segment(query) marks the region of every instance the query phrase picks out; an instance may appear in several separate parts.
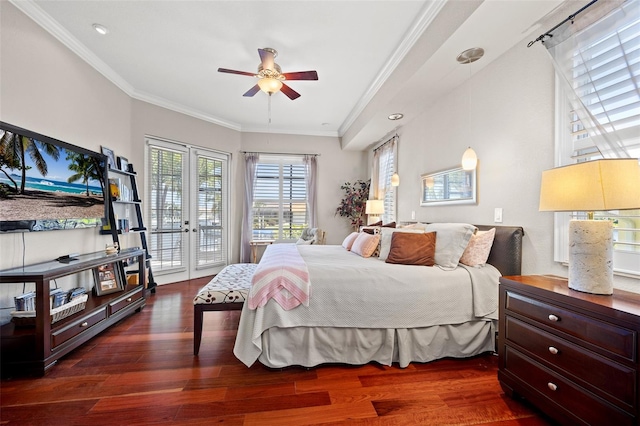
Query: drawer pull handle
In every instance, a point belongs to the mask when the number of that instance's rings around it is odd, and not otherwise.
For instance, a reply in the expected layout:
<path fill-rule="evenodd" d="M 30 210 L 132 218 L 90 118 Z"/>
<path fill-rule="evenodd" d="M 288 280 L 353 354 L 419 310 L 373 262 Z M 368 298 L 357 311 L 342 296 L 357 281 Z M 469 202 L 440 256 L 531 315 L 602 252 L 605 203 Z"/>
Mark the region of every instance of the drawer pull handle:
<path fill-rule="evenodd" d="M 553 384 L 555 383 L 549 382 L 547 385 L 550 390 L 552 391 L 556 391 L 557 389 L 557 385 Z"/>
<path fill-rule="evenodd" d="M 130 297 L 126 299 L 127 302 L 131 302 L 132 300 L 132 298 Z"/>
<path fill-rule="evenodd" d="M 557 315 L 549 314 L 548 317 L 549 320 L 555 322 L 559 321 L 559 317 L 555 316 Z"/>
<path fill-rule="evenodd" d="M 559 353 L 558 349 L 552 346 L 551 345 L 548 349 L 551 354 L 555 355 Z"/>
<path fill-rule="evenodd" d="M 80 326 L 81 327 L 83 328 L 88 326 L 88 322 L 84 321 L 86 322 L 81 323 Z"/>

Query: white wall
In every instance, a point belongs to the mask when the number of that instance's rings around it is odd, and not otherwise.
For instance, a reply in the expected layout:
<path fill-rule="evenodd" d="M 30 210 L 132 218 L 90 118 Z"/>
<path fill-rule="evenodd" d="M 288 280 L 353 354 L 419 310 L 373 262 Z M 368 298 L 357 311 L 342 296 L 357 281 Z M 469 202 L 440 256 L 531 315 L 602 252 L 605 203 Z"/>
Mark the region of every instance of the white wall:
<path fill-rule="evenodd" d="M 550 59 L 542 46 L 527 47 L 524 40 L 473 76 L 469 81 L 428 108 L 419 116 L 399 129 L 398 168 L 402 183 L 398 188 L 398 220 L 411 221 L 411 212 L 415 211 L 417 220 L 427 222 L 455 221 L 489 225 L 493 224 L 494 208 L 503 207 L 503 225 L 516 225 L 524 227 L 525 235 L 523 246 L 523 274 L 555 274 L 567 277 L 567 268 L 553 261 L 553 212 L 538 212 L 541 171 L 554 167 L 554 73 Z M 420 174 L 459 166 L 462 154 L 469 145 L 479 156 L 478 175 L 478 205 L 465 205 L 420 207 Z M 615 277 L 615 287 L 640 292 L 638 280 Z"/>

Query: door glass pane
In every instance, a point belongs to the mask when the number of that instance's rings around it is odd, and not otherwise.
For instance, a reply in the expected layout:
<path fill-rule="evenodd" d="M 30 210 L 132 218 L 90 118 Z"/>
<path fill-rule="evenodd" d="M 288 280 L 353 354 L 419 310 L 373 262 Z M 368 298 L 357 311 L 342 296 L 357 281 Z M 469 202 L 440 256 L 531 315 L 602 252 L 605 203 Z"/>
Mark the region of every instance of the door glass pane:
<path fill-rule="evenodd" d="M 226 259 L 226 243 L 224 239 L 224 225 L 226 221 L 224 214 L 226 206 L 224 206 L 224 174 L 226 166 L 226 161 L 199 155 L 197 159 L 198 172 L 197 177 L 197 203 L 196 208 L 198 224 L 198 230 L 196 244 L 196 267 L 201 267 L 224 263 Z"/>
<path fill-rule="evenodd" d="M 151 215 L 150 248 L 151 262 L 154 270 L 159 271 L 183 267 L 185 263 L 183 223 L 184 217 L 182 184 L 183 186 L 184 153 L 151 146 L 150 151 L 149 177 L 150 181 L 150 198 L 149 202 Z"/>

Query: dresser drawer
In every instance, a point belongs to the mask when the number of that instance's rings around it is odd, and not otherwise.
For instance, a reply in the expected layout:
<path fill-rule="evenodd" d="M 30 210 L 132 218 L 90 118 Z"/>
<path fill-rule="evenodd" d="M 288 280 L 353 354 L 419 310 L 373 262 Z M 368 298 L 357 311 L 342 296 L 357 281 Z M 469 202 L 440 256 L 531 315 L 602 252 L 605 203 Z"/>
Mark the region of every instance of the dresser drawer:
<path fill-rule="evenodd" d="M 110 316 L 121 310 L 137 300 L 141 299 L 143 296 L 143 286 L 138 286 L 133 292 L 126 295 L 109 303 L 109 314 Z"/>
<path fill-rule="evenodd" d="M 569 380 L 537 363 L 530 358 L 516 350 L 507 346 L 504 353 L 505 359 L 504 372 L 515 376 L 522 385 L 531 389 L 543 396 L 552 403 L 572 413 L 582 419 L 585 423 L 597 425 L 630 425 L 634 423 L 633 417 L 592 394 Z"/>
<path fill-rule="evenodd" d="M 636 350 L 636 341 L 637 337 L 635 331 L 615 325 L 566 309 L 515 293 L 508 291 L 506 295 L 506 302 L 504 308 L 510 311 L 539 322 L 580 339 L 626 359 L 635 362 L 637 357 Z"/>
<path fill-rule="evenodd" d="M 505 321 L 505 336 L 507 340 L 516 344 L 532 354 L 547 362 L 554 369 L 558 369 L 576 377 L 591 385 L 596 389 L 612 397 L 607 399 L 618 404 L 627 409 L 633 408 L 635 404 L 636 377 L 635 370 L 610 360 L 603 356 L 585 349 L 566 340 L 536 328 L 520 320 L 506 316 Z"/>
<path fill-rule="evenodd" d="M 62 329 L 52 332 L 51 339 L 52 349 L 85 331 L 106 318 L 107 316 L 105 307 L 99 310 L 94 312 L 67 325 Z"/>

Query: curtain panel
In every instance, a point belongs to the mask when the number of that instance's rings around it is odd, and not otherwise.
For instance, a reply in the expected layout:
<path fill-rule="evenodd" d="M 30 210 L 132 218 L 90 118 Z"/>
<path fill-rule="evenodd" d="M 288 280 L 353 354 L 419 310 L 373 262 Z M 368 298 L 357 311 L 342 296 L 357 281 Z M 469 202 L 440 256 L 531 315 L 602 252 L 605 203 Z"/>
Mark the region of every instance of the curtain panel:
<path fill-rule="evenodd" d="M 245 185 L 241 234 L 240 259 L 242 263 L 252 263 L 250 243 L 252 239 L 253 229 L 253 206 L 254 186 L 256 175 L 257 166 L 259 159 L 259 154 L 255 153 L 245 153 Z"/>

